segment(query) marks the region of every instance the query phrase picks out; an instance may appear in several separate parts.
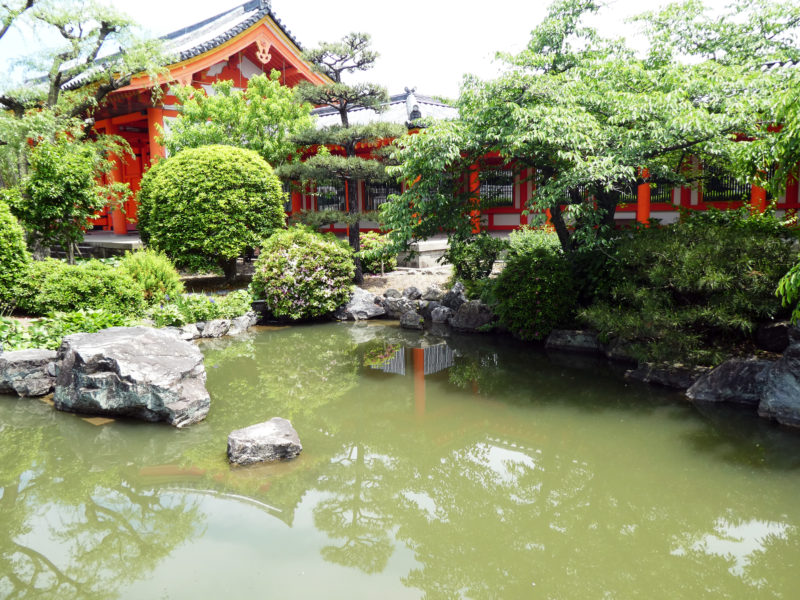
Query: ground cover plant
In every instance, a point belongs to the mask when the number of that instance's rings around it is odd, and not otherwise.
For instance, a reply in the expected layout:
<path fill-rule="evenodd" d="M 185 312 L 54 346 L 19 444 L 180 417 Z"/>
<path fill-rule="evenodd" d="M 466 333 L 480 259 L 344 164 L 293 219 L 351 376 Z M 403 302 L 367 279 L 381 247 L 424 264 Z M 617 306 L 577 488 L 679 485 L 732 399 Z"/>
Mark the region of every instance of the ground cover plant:
<path fill-rule="evenodd" d="M 249 248 L 257 247 L 278 228 L 283 227 L 285 219 L 283 207 L 284 195 L 280 181 L 274 174 L 271 167 L 256 152 L 236 147 L 218 145 L 186 149 L 167 159 L 157 162 L 143 177 L 139 194 L 139 227 L 144 241 L 155 250 L 163 251 L 180 269 L 201 270 L 213 266 L 222 269 L 229 281 L 236 277 L 236 259 Z"/>
<path fill-rule="evenodd" d="M 182 294 L 165 298 L 164 302 L 153 306 L 145 312 L 146 317 L 159 327 L 168 326 L 180 326 L 191 323 L 203 322 L 216 319 L 231 319 L 245 314 L 251 310 L 252 296 L 247 290 L 236 290 L 224 295 Z"/>
<path fill-rule="evenodd" d="M 276 317 L 297 320 L 320 317 L 330 313 L 348 301 L 352 287 L 352 281 L 355 269 L 350 248 L 332 236 L 324 236 L 303 227 L 294 227 L 275 234 L 262 246 L 261 253 L 255 264 L 255 270 L 250 289 L 256 299 L 264 299 L 268 310 Z"/>
<path fill-rule="evenodd" d="M 772 319 L 787 313 L 776 296 L 776 289 L 781 278 L 791 267 L 796 253 L 791 244 L 797 232 L 786 228 L 771 214 L 750 214 L 747 209 L 736 211 L 710 211 L 687 214 L 681 222 L 667 227 L 638 228 L 620 235 L 607 264 L 607 275 L 611 281 L 608 291 L 581 313 L 582 320 L 601 333 L 603 341 L 618 341 L 633 358 L 649 361 L 676 361 L 713 365 L 748 341 L 758 322 Z"/>

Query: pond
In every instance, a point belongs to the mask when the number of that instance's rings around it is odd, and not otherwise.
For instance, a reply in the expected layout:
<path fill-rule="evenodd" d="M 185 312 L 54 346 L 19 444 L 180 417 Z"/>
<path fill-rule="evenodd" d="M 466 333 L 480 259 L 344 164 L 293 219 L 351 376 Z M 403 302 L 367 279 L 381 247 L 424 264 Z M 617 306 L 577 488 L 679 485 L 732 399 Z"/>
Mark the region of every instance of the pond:
<path fill-rule="evenodd" d="M 185 430 L 137 422 L 90 419 L 55 411 L 42 400 L 0 398 L 0 598 L 116 599 L 205 598 L 429 598 L 795 598 L 800 587 L 800 438 L 740 410 L 692 407 L 677 394 L 625 381 L 609 369 L 573 356 L 550 356 L 507 338 L 422 335 L 371 322 L 260 329 L 247 335 L 203 343 L 212 405 L 208 420 Z M 299 459 L 272 465 L 230 468 L 224 455 L 228 432 L 276 416 L 290 418 L 305 447 Z"/>

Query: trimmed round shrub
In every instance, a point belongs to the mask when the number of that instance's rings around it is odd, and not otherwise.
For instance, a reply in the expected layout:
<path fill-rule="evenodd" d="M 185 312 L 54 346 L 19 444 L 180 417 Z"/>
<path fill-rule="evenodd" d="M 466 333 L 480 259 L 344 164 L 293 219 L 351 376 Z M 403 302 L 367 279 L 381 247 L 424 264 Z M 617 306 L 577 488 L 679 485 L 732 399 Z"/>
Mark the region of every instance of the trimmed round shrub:
<path fill-rule="evenodd" d="M 142 288 L 145 301 L 148 305 L 160 304 L 183 293 L 184 287 L 179 275 L 169 258 L 162 252 L 150 249 L 133 252 L 126 252 L 120 263 L 120 269 L 129 275 Z"/>
<path fill-rule="evenodd" d="M 154 249 L 163 251 L 181 268 L 196 270 L 216 265 L 224 271 L 228 279 L 235 277 L 235 260 L 248 248 L 257 247 L 276 229 L 284 226 L 285 216 L 283 208 L 284 194 L 281 183 L 269 165 L 254 151 L 228 146 L 218 145 L 187 149 L 159 162 L 144 174 L 139 193 L 139 228 L 147 244 Z"/>
<path fill-rule="evenodd" d="M 380 234 L 376 232 L 360 232 L 361 259 L 362 272 L 372 274 L 393 271 L 397 268 L 397 255 L 386 252 L 391 243 L 388 236 Z"/>
<path fill-rule="evenodd" d="M 95 261 L 72 265 L 53 259 L 47 259 L 42 261 L 34 261 L 30 266 L 24 280 L 20 282 L 16 289 L 20 308 L 32 315 L 42 315 L 54 312 L 70 312 L 85 309 L 100 309 L 124 315 L 141 315 L 145 307 L 144 294 L 142 288 L 126 273 L 120 269 Z"/>
<path fill-rule="evenodd" d="M 501 323 L 516 336 L 524 340 L 540 340 L 545 338 L 553 328 L 571 319 L 577 304 L 577 293 L 570 266 L 565 256 L 559 252 L 552 252 L 540 247 L 510 257 L 503 271 L 498 275 L 493 291 L 497 303 L 493 308 Z"/>
<path fill-rule="evenodd" d="M 262 246 L 261 253 L 256 262 L 251 291 L 256 299 L 265 299 L 268 310 L 275 316 L 296 320 L 313 318 L 329 314 L 349 300 L 354 272 L 354 265 L 349 247 L 330 236 L 325 236 L 297 227 L 276 233 Z"/>
<path fill-rule="evenodd" d="M 14 287 L 23 277 L 32 259 L 26 247 L 24 231 L 5 203 L 0 202 L 0 312 L 4 305 L 13 305 L 17 303 Z"/>

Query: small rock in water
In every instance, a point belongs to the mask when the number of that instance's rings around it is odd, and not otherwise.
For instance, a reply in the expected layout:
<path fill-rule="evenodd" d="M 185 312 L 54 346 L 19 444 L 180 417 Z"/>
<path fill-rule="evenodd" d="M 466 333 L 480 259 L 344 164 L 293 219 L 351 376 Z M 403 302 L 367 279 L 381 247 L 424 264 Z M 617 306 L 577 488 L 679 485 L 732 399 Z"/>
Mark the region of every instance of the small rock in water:
<path fill-rule="evenodd" d="M 231 463 L 243 465 L 293 458 L 300 454 L 302 447 L 297 433 L 288 420 L 276 417 L 266 422 L 261 423 L 231 432 L 228 437 L 227 452 L 228 458 Z"/>
<path fill-rule="evenodd" d="M 422 330 L 424 323 L 424 318 L 418 313 L 414 311 L 410 311 L 403 314 L 400 319 L 400 327 L 407 329 L 411 329 Z"/>
<path fill-rule="evenodd" d="M 0 394 L 14 393 L 24 397 L 43 396 L 53 391 L 55 383 L 55 375 L 54 362 L 56 358 L 56 352 L 50 350 L 30 349 L 8 352 L 0 354 Z"/>

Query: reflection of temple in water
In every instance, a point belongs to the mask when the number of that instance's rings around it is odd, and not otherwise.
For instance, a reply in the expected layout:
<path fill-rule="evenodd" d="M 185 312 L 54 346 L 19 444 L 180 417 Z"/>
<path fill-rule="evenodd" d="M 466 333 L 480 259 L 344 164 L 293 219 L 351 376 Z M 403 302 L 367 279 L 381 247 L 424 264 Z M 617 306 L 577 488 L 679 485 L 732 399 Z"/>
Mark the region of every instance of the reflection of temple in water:
<path fill-rule="evenodd" d="M 435 346 L 420 348 L 410 348 L 408 353 L 411 357 L 412 370 L 416 376 L 420 366 L 423 377 L 440 372 L 453 366 L 455 355 L 450 347 L 443 343 Z M 371 368 L 387 373 L 402 375 L 406 375 L 406 347 L 401 347 L 384 361 L 379 364 L 371 365 Z"/>

